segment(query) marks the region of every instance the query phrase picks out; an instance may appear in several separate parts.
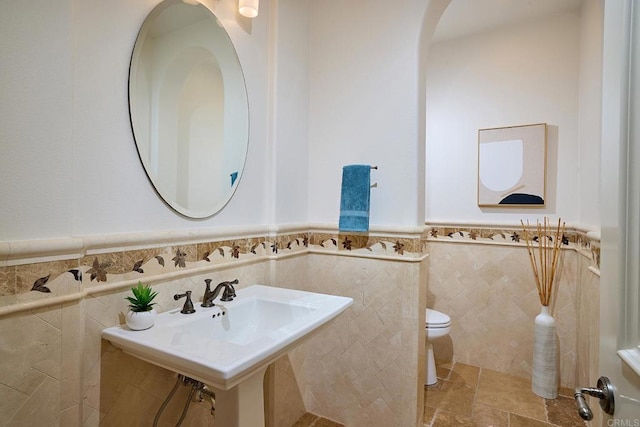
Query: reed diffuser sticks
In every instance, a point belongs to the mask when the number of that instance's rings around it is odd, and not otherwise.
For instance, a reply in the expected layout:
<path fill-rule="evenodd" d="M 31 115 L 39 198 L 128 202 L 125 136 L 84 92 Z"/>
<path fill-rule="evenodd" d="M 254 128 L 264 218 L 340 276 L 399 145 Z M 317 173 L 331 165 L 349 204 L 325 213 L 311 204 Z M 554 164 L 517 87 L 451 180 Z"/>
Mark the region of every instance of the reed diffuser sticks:
<path fill-rule="evenodd" d="M 526 227 L 522 219 L 523 236 L 526 243 L 540 301 L 543 306 L 550 306 L 553 291 L 553 287 L 556 274 L 562 240 L 565 232 L 565 223 L 558 219 L 557 227 L 553 230 L 550 226 L 549 219 L 545 217 L 542 225 L 538 220 L 536 225 L 537 237 L 537 249 L 534 243 L 536 239 L 529 234 L 531 228 L 528 221 Z"/>

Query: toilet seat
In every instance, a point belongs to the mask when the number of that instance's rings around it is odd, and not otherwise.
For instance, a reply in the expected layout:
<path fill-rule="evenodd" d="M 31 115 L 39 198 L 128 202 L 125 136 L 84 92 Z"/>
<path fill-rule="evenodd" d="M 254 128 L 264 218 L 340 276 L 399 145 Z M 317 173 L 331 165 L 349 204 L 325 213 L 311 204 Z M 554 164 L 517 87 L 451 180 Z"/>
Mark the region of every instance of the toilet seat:
<path fill-rule="evenodd" d="M 449 316 L 445 314 L 435 310 L 426 308 L 426 312 L 425 323 L 425 328 L 430 329 L 434 329 L 447 328 L 451 326 L 451 320 Z"/>
<path fill-rule="evenodd" d="M 450 332 L 451 328 L 451 318 L 447 315 L 436 310 L 429 309 L 427 308 L 425 312 L 425 336 L 426 340 L 425 381 L 425 385 L 432 385 L 437 383 L 437 375 L 433 350 L 433 346 L 432 342 L 437 339 L 447 336 Z"/>

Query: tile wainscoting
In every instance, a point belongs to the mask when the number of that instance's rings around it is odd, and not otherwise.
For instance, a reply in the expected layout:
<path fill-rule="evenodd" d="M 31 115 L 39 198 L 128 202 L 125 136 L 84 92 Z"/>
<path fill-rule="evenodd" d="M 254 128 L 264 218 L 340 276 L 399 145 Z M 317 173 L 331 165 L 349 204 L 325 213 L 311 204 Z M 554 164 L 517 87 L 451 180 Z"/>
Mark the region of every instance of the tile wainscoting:
<path fill-rule="evenodd" d="M 270 367 L 265 384 L 267 400 L 267 421 L 270 426 L 291 425 L 308 410 L 349 425 L 372 425 L 380 419 L 393 426 L 417 425 L 422 416 L 422 388 L 414 373 L 421 369 L 424 356 L 419 325 L 425 319 L 421 309 L 426 302 L 425 239 L 419 232 L 397 232 L 344 235 L 329 229 L 309 232 L 309 228 L 278 233 L 242 233 L 218 239 L 198 237 L 197 232 L 185 236 L 147 236 L 59 241 L 0 244 L 0 394 L 0 426 L 27 425 L 75 426 L 148 425 L 175 382 L 174 374 L 126 355 L 101 339 L 102 329 L 123 323 L 129 289 L 139 281 L 152 284 L 159 293 L 157 308 L 162 311 L 180 306 L 171 295 L 191 289 L 199 300 L 205 278 L 221 281 L 237 277 L 242 285 L 261 283 L 352 296 L 356 301 L 352 309 L 299 348 Z M 190 409 L 184 425 L 213 425 L 208 406 L 195 403 Z M 187 391 L 182 386 L 163 415 L 164 421 L 174 422 L 179 418 Z M 364 354 L 371 357 L 365 365 L 361 359 Z M 341 385 L 339 394 L 334 391 L 333 384 Z M 322 377 L 318 377 L 318 366 L 323 366 Z"/>
<path fill-rule="evenodd" d="M 522 229 L 517 227 L 433 225 L 428 231 L 427 251 L 429 255 L 427 306 L 446 313 L 452 318 L 451 336 L 438 340 L 434 345 L 436 357 L 442 362 L 453 361 L 477 366 L 527 378 L 531 375 L 534 319 L 541 309 L 526 248 L 522 242 Z M 552 307 L 552 312 L 556 320 L 560 347 L 560 364 L 561 386 L 574 388 L 576 384 L 591 384 L 597 379 L 598 329 L 600 241 L 597 235 L 583 231 L 572 229 L 566 232 Z"/>
<path fill-rule="evenodd" d="M 49 242 L 0 242 L 0 398 L 0 426 L 27 425 L 123 425 L 148 425 L 176 380 L 173 374 L 124 354 L 99 337 L 103 328 L 123 323 L 129 289 L 140 280 L 159 290 L 158 309 L 162 311 L 180 306 L 171 295 L 190 289 L 200 298 L 205 277 L 218 281 L 239 278 L 241 285 L 261 283 L 354 297 L 354 305 L 331 325 L 268 368 L 265 384 L 268 426 L 291 425 L 308 411 L 350 426 L 396 426 L 421 425 L 423 406 L 424 347 L 423 342 L 424 306 L 428 305 L 451 314 L 454 324 L 449 342 L 437 343 L 436 355 L 489 368 L 499 359 L 497 370 L 526 376 L 533 318 L 539 309 L 523 242 L 514 236 L 518 228 L 438 226 L 417 230 L 384 230 L 347 236 L 330 228 L 303 226 L 274 232 L 267 230 L 239 230 L 210 235 L 198 233 L 79 238 Z M 599 280 L 597 276 L 598 244 L 581 231 L 569 230 L 563 264 L 556 309 L 563 354 L 562 376 L 564 385 L 594 383 L 594 369 L 597 365 L 597 317 L 586 315 L 599 305 Z M 210 407 L 198 403 L 190 408 L 185 425 L 211 425 Z M 182 386 L 162 417 L 176 423 L 187 392 Z"/>
<path fill-rule="evenodd" d="M 424 353 L 424 305 L 426 301 L 426 259 L 413 263 L 357 257 L 343 257 L 312 253 L 305 260 L 306 265 L 302 266 L 289 259 L 278 261 L 278 284 L 305 290 L 348 296 L 354 299 L 354 305 L 327 328 L 305 343 L 289 353 L 287 360 L 274 364 L 296 382 L 297 386 L 292 388 L 307 411 L 352 427 L 387 426 L 403 427 L 421 424 L 422 410 L 416 403 L 423 401 Z M 304 412 L 285 419 L 279 419 L 275 426 L 292 425 Z M 299 277 L 307 278 L 300 282 Z"/>

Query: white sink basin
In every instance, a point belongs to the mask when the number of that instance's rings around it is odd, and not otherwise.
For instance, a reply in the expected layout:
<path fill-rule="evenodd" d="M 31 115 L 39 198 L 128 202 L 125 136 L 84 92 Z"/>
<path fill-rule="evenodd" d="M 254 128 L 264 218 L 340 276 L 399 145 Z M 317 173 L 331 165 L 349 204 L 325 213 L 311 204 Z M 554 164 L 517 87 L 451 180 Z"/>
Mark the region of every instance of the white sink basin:
<path fill-rule="evenodd" d="M 237 291 L 237 297 L 231 302 L 215 301 L 216 307 L 204 308 L 194 301 L 197 312 L 193 314 L 181 314 L 179 308 L 159 314 L 153 328 L 142 331 L 131 331 L 124 325 L 105 329 L 101 336 L 125 352 L 149 362 L 195 379 L 221 390 L 229 390 L 257 372 L 262 371 L 271 363 L 349 307 L 354 301 L 350 298 L 258 285 L 254 285 Z"/>

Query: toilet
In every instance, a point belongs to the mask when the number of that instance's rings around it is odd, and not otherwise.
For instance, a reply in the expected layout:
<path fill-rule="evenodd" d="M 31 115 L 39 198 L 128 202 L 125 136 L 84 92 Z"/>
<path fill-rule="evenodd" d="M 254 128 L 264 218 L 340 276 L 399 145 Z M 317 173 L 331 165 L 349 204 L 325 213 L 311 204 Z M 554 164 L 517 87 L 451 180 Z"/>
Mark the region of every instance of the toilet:
<path fill-rule="evenodd" d="M 432 341 L 438 338 L 446 336 L 450 333 L 451 320 L 449 316 L 438 311 L 426 308 L 425 334 L 427 346 L 426 362 L 425 385 L 432 385 L 437 383 L 437 379 L 434 355 Z"/>

